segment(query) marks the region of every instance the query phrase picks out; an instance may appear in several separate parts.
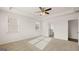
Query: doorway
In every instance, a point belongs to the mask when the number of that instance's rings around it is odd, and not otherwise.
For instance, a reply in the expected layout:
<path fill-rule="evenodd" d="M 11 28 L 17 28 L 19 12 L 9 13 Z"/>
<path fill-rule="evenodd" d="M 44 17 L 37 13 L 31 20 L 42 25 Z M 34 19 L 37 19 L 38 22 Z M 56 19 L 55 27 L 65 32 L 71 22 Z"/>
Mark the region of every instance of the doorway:
<path fill-rule="evenodd" d="M 78 42 L 78 20 L 69 20 L 68 23 L 68 39 L 69 41 Z"/>
<path fill-rule="evenodd" d="M 54 28 L 52 24 L 49 24 L 49 28 L 48 33 L 49 31 L 49 37 L 55 38 L 54 37 Z"/>

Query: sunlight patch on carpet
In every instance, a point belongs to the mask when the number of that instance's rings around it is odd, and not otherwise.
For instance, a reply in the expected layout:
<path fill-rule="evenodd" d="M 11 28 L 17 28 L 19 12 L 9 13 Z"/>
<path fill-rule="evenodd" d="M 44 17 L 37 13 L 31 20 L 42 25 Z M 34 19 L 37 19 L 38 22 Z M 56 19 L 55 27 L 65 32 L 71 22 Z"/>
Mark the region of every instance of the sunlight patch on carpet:
<path fill-rule="evenodd" d="M 34 46 L 35 46 L 40 49 L 42 50 L 46 47 L 49 42 L 50 42 L 51 38 L 41 37 L 38 38 L 30 41 L 28 42 L 33 45 Z"/>
<path fill-rule="evenodd" d="M 41 40 L 43 40 L 44 37 L 41 37 L 34 39 L 30 41 L 29 42 L 29 43 L 34 45 L 35 44 Z"/>

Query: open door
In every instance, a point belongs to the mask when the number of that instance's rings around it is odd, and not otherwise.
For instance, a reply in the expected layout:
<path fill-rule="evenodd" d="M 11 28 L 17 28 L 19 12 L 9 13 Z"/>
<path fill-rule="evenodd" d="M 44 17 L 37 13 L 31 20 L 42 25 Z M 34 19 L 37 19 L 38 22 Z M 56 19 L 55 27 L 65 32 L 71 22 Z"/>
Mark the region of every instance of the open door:
<path fill-rule="evenodd" d="M 71 41 L 78 42 L 78 20 L 69 20 L 68 23 L 68 40 Z"/>

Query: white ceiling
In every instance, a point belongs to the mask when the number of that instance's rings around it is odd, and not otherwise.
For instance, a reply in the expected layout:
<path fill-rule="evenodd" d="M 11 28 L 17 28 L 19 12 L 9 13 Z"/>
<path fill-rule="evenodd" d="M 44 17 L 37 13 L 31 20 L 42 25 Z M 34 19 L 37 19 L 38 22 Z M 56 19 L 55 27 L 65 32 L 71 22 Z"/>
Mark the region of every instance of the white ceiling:
<path fill-rule="evenodd" d="M 10 7 L 1 7 L 0 9 L 3 10 L 5 10 L 13 12 L 22 14 L 26 16 L 33 17 L 31 18 L 35 17 L 33 18 L 41 20 L 39 19 L 47 17 L 49 16 L 52 16 L 57 14 L 66 13 L 64 12 L 74 11 L 78 9 L 79 10 L 78 6 L 77 8 L 75 7 L 52 7 L 52 10 L 48 12 L 51 13 L 49 15 L 41 16 L 40 17 L 40 13 L 37 12 L 41 10 L 37 7 L 12 7 L 11 11 L 9 8 Z"/>

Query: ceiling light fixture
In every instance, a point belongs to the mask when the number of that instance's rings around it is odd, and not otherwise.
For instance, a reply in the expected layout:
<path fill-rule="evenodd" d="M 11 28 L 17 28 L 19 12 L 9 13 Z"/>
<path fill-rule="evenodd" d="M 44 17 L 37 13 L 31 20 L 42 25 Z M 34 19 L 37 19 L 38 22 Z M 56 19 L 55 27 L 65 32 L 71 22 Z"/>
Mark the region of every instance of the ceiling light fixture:
<path fill-rule="evenodd" d="M 41 12 L 40 15 L 46 15 L 45 12 Z"/>

